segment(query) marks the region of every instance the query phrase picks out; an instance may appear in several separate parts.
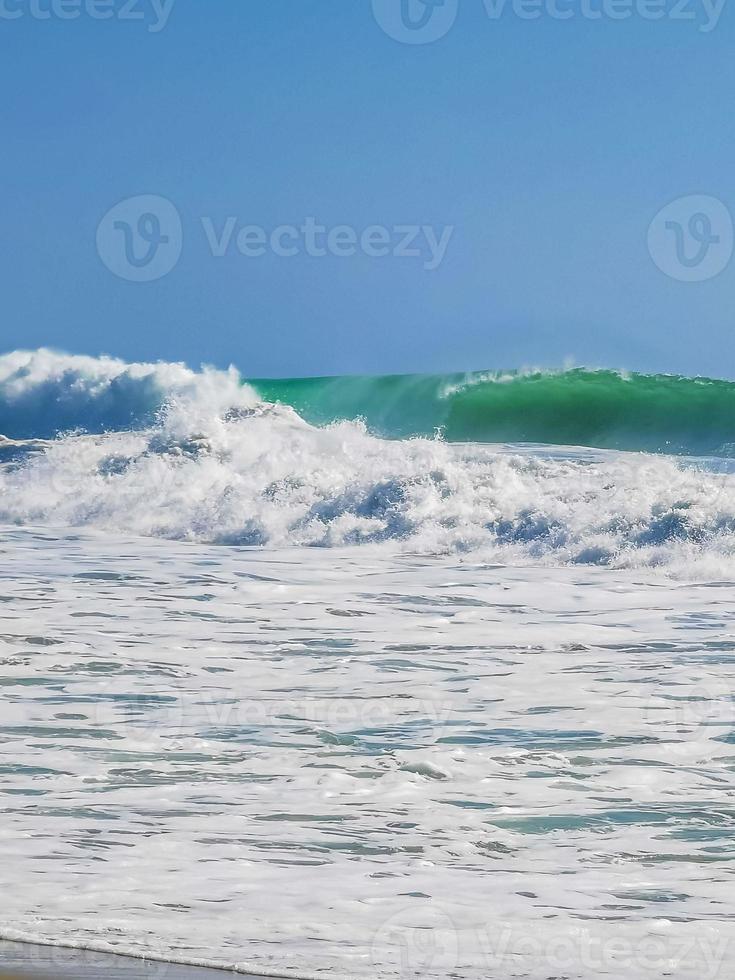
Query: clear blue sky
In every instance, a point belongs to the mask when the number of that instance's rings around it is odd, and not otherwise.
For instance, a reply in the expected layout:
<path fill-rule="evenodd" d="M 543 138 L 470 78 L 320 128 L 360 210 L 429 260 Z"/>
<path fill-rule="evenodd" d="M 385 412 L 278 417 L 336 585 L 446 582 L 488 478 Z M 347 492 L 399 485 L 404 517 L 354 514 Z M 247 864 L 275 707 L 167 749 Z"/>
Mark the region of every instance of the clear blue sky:
<path fill-rule="evenodd" d="M 237 366 L 249 376 L 430 371 L 560 364 L 568 357 L 589 365 L 734 376 L 735 372 L 735 259 L 717 278 L 685 283 L 662 273 L 650 259 L 646 235 L 653 216 L 672 199 L 691 194 L 712 195 L 735 214 L 735 9 L 725 9 L 714 31 L 702 31 L 702 7 L 688 0 L 698 20 L 552 18 L 489 17 L 481 0 L 460 0 L 457 21 L 445 37 L 428 44 L 400 44 L 379 28 L 368 0 L 176 0 L 165 28 L 153 34 L 150 0 L 137 0 L 148 21 L 35 18 L 28 9 L 29 0 L 2 0 L 24 16 L 0 20 L 0 74 L 3 83 L 0 349 L 49 345 L 77 352 Z M 205 215 L 219 228 L 228 216 L 269 229 L 313 216 L 329 227 L 419 224 L 456 227 L 443 263 L 430 272 L 417 259 L 353 257 L 212 256 L 200 220 Z M 142 283 L 116 278 L 101 261 L 94 241 L 99 221 L 117 201 L 139 194 L 161 195 L 176 205 L 184 228 L 181 260 L 165 278 Z"/>

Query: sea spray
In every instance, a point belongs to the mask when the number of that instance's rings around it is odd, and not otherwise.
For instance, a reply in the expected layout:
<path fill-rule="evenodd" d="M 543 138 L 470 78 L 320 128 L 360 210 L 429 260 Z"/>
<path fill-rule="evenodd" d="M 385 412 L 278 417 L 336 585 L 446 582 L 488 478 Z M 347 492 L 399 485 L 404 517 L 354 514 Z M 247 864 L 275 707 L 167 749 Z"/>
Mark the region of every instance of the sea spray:
<path fill-rule="evenodd" d="M 25 455 L 16 444 L 8 461 L 0 453 L 0 519 L 6 523 L 72 526 L 238 546 L 281 547 L 374 545 L 426 554 L 472 554 L 506 562 L 688 567 L 703 562 L 725 574 L 735 565 L 735 479 L 726 463 L 699 463 L 674 457 L 585 450 L 524 450 L 465 443 L 454 445 L 440 438 L 382 439 L 371 433 L 364 421 L 341 421 L 319 427 L 308 423 L 290 406 L 260 400 L 234 370 L 193 372 L 180 365 L 127 365 L 119 361 L 68 358 L 41 352 L 2 363 L 0 388 L 5 428 L 11 433 L 50 434 L 54 404 L 61 404 L 65 421 L 75 415 L 76 432 L 58 434 L 48 445 L 33 443 Z M 483 388 L 508 391 L 527 382 L 512 379 L 457 385 L 447 399 Z M 85 416 L 99 424 L 104 415 L 103 432 L 83 424 Z M 130 423 L 119 431 L 114 423 L 124 416 Z"/>

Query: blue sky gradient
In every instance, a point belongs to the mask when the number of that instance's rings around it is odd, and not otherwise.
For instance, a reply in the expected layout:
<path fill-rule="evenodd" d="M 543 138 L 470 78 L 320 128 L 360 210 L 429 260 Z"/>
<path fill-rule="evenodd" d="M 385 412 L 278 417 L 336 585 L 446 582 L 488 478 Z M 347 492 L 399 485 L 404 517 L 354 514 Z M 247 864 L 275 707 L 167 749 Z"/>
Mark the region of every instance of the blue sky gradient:
<path fill-rule="evenodd" d="M 52 346 L 76 352 L 227 365 L 233 361 L 248 377 L 439 371 L 576 364 L 735 377 L 735 261 L 704 282 L 686 282 L 661 272 L 648 253 L 647 230 L 657 212 L 675 198 L 709 194 L 735 214 L 735 131 L 731 101 L 735 90 L 734 11 L 725 6 L 713 29 L 701 4 L 688 0 L 693 19 L 673 19 L 669 0 L 663 18 L 590 19 L 570 0 L 573 17 L 522 19 L 509 7 L 493 21 L 481 0 L 460 0 L 457 21 L 445 37 L 428 44 L 401 44 L 382 31 L 367 0 L 175 0 L 165 27 L 157 32 L 149 0 L 137 0 L 146 20 L 34 17 L 26 0 L 4 0 L 4 10 L 19 10 L 22 16 L 0 18 L 0 68 L 5 98 L 0 165 L 3 193 L 0 348 Z M 444 259 L 434 271 L 415 258 L 341 256 L 245 257 L 233 248 L 221 259 L 211 255 L 201 217 L 220 227 L 230 215 L 241 225 L 299 225 L 310 215 L 326 226 L 419 225 L 455 228 Z M 94 238 L 101 219 L 118 201 L 141 194 L 162 196 L 176 205 L 183 227 L 182 257 L 166 277 L 143 283 L 118 278 L 102 263 Z"/>

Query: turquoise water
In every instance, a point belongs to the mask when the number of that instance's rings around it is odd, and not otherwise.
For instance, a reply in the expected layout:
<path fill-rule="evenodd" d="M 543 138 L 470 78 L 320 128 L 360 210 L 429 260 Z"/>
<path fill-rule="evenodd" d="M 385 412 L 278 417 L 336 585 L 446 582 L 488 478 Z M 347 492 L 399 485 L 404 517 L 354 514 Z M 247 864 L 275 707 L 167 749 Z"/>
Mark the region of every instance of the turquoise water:
<path fill-rule="evenodd" d="M 252 382 L 261 397 L 291 405 L 309 422 L 319 425 L 343 419 L 364 418 L 373 432 L 388 437 L 431 436 L 438 430 L 449 441 L 540 443 L 696 455 L 732 454 L 735 443 L 735 382 L 664 375 L 643 375 L 581 369 L 563 371 L 511 372 L 482 372 L 436 376 L 341 377 Z"/>

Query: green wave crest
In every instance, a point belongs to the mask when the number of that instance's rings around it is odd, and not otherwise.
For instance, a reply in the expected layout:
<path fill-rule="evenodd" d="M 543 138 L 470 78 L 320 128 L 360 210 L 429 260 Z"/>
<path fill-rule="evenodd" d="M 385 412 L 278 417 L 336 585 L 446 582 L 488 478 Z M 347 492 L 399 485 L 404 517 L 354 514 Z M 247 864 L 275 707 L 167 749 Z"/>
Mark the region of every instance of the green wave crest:
<path fill-rule="evenodd" d="M 482 372 L 471 374 L 318 378 L 250 381 L 263 399 L 291 405 L 303 418 L 315 425 L 362 418 L 374 433 L 387 438 L 433 436 L 438 430 L 449 442 L 536 443 L 692 455 L 735 455 L 735 382 L 670 375 L 625 374 L 617 371 L 576 368 L 564 371 Z"/>

